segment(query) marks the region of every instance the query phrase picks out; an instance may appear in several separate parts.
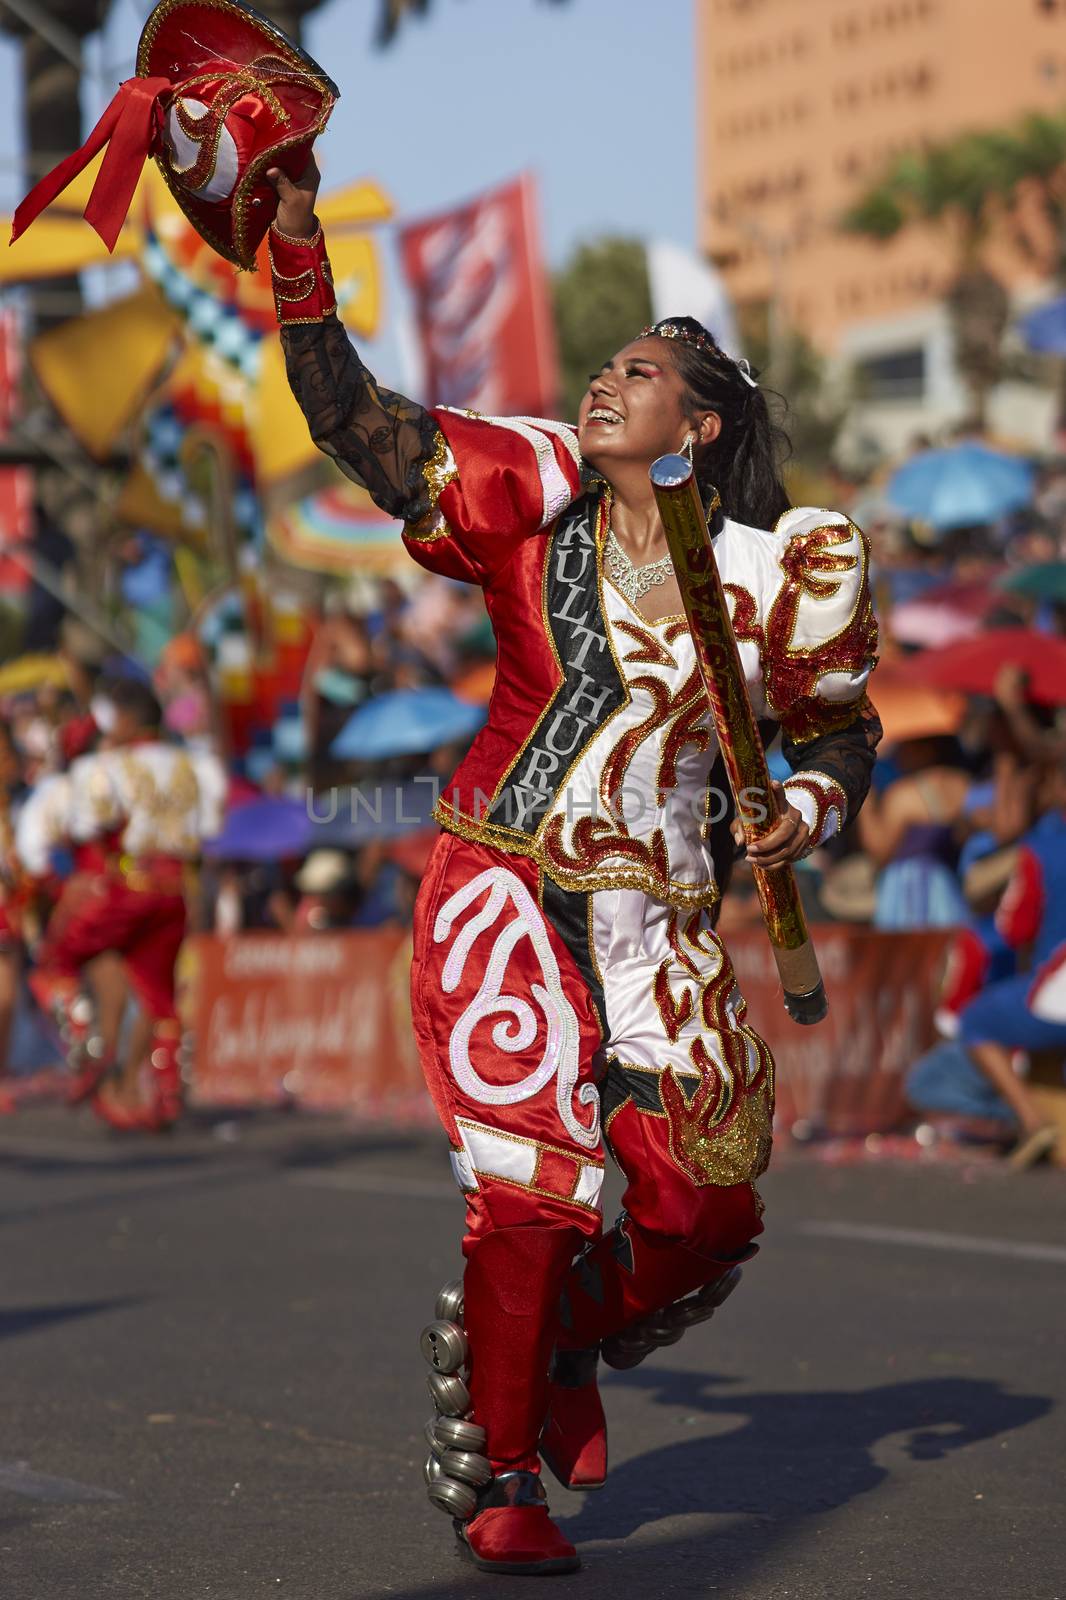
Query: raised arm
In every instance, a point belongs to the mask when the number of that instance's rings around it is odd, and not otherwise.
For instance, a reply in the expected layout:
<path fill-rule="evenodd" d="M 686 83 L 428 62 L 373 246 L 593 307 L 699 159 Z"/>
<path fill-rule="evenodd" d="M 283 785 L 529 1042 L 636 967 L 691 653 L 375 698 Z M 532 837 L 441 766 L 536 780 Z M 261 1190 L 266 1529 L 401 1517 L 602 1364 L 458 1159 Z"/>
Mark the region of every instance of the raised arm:
<path fill-rule="evenodd" d="M 289 383 L 306 419 L 313 440 L 351 478 L 365 487 L 384 512 L 416 524 L 432 510 L 425 470 L 437 450 L 439 433 L 435 419 L 419 404 L 378 385 L 358 355 L 336 313 L 333 283 L 321 228 L 313 212 L 320 174 L 313 159 L 297 185 L 276 168 L 269 175 L 279 195 L 278 213 L 268 238 L 275 299 Z"/>
<path fill-rule="evenodd" d="M 481 417 L 444 408 L 434 412 L 379 386 L 360 360 L 336 314 L 334 287 L 322 233 L 313 209 L 319 174 L 313 160 L 297 185 L 275 168 L 267 175 L 279 193 L 279 209 L 269 235 L 274 294 L 289 380 L 316 443 L 353 479 L 366 487 L 380 508 L 406 522 L 405 544 L 418 563 L 451 577 L 485 585 L 502 569 L 521 541 L 547 527 L 581 491 L 581 462 L 573 429 L 542 419 Z"/>

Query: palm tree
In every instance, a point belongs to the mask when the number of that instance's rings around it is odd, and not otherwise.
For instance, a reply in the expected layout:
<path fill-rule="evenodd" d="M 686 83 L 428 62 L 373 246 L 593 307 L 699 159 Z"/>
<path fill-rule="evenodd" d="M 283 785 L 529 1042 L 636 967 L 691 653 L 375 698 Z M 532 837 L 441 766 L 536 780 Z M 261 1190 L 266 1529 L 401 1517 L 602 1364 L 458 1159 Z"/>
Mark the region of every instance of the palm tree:
<path fill-rule="evenodd" d="M 844 230 L 879 240 L 889 239 L 914 222 L 937 224 L 949 239 L 955 260 L 955 272 L 945 299 L 954 335 L 956 364 L 971 396 L 973 425 L 982 429 L 986 420 L 988 396 L 1000 372 L 1000 348 L 1010 306 L 1004 285 L 982 263 L 982 252 L 992 225 L 1005 214 L 1017 179 L 1010 143 L 1001 132 L 964 134 L 897 159 L 877 182 L 842 217 Z"/>
<path fill-rule="evenodd" d="M 1000 135 L 1004 173 L 1009 180 L 1008 214 L 1013 226 L 1014 240 L 1022 252 L 1046 271 L 1061 285 L 1066 283 L 1066 116 L 1035 112 L 1026 114 Z M 1031 224 L 1034 212 L 1038 211 L 1046 227 L 1035 238 Z"/>

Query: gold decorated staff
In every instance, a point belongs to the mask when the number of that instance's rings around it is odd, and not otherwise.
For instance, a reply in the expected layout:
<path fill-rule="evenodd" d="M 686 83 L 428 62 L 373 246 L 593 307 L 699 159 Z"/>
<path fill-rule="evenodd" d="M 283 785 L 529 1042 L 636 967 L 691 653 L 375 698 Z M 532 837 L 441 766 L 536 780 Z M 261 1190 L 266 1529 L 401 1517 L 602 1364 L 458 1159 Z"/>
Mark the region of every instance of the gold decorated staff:
<path fill-rule="evenodd" d="M 778 818 L 766 756 L 748 694 L 732 624 L 693 467 L 685 457 L 670 454 L 657 459 L 649 473 L 687 616 L 699 667 L 710 702 L 718 740 L 737 811 L 747 841 L 752 843 L 772 831 Z M 769 869 L 752 868 L 764 919 L 782 983 L 786 1010 L 798 1023 L 813 1024 L 826 1017 L 828 1005 L 814 947 L 809 937 L 796 879 L 790 865 Z M 753 802 L 761 802 L 762 820 L 753 819 Z"/>

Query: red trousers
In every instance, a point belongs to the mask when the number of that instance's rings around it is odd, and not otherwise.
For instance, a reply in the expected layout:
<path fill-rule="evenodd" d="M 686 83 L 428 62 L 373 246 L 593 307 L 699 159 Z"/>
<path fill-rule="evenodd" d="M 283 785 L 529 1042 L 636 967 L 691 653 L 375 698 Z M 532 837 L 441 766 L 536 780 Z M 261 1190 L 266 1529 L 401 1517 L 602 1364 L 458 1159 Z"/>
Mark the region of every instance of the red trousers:
<path fill-rule="evenodd" d="M 774 1068 L 767 1047 L 749 1027 L 728 959 L 705 911 L 678 911 L 625 888 L 578 895 L 561 890 L 527 858 L 444 835 L 435 850 L 416 905 L 412 991 L 415 1029 L 426 1079 L 452 1146 L 453 1167 L 467 1197 L 465 1323 L 472 1350 L 471 1388 L 476 1420 L 488 1430 L 488 1451 L 496 1467 L 534 1467 L 546 1407 L 548 1367 L 553 1346 L 586 1347 L 716 1278 L 727 1265 L 752 1254 L 762 1208 L 753 1183 L 769 1160 Z M 605 1235 L 599 1207 L 605 1142 L 627 1178 L 623 1217 Z"/>
<path fill-rule="evenodd" d="M 121 954 L 135 993 L 147 1015 L 158 1023 L 176 1022 L 175 967 L 185 930 L 186 910 L 179 872 L 169 867 L 160 876 L 159 887 L 135 887 L 118 871 L 84 875 L 72 880 L 56 908 L 38 953 L 37 972 L 44 984 L 73 986 L 83 967 L 95 957 L 109 950 Z"/>

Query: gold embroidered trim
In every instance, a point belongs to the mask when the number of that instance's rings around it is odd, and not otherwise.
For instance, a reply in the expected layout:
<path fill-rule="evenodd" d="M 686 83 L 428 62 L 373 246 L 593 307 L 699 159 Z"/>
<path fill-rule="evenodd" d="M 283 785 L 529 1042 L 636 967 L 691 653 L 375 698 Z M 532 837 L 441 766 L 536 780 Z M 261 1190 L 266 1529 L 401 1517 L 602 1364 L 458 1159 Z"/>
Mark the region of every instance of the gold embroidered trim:
<path fill-rule="evenodd" d="M 595 942 L 594 911 L 594 901 L 591 894 L 587 896 L 586 916 L 588 947 L 590 964 L 594 974 L 602 990 L 604 987 L 604 979 Z M 603 1018 L 601 1018 L 601 1032 L 606 1038 L 606 1030 L 603 1025 Z M 540 875 L 543 879 L 543 868 Z"/>
<path fill-rule="evenodd" d="M 560 888 L 591 895 L 599 890 L 630 889 L 643 891 L 663 903 L 684 910 L 706 909 L 718 903 L 722 895 L 717 885 L 700 885 L 663 881 L 639 867 L 605 868 L 590 874 L 570 872 L 555 866 L 535 838 L 484 820 L 479 823 L 450 808 L 441 798 L 434 810 L 433 817 L 445 830 L 471 842 L 484 843 L 512 854 L 521 855 L 531 860 Z"/>
<path fill-rule="evenodd" d="M 404 531 L 406 536 L 416 542 L 427 544 L 453 535 L 453 530 L 445 518 L 436 509 L 432 509 L 416 523 L 406 522 Z"/>
<path fill-rule="evenodd" d="M 406 536 L 418 542 L 427 544 L 439 539 L 453 536 L 453 530 L 447 520 L 439 510 L 439 498 L 449 484 L 458 478 L 458 470 L 445 435 L 438 428 L 432 457 L 423 465 L 422 474 L 430 499 L 430 509 L 423 518 L 405 525 Z"/>
<path fill-rule="evenodd" d="M 458 470 L 444 431 L 437 429 L 433 456 L 423 466 L 423 475 L 434 508 L 445 488 L 458 477 Z"/>
<path fill-rule="evenodd" d="M 307 317 L 299 317 L 283 316 L 280 309 L 276 303 L 276 312 L 279 322 L 284 327 L 290 327 L 298 325 L 316 325 L 321 323 L 336 312 L 336 304 L 330 307 L 320 315 Z"/>
<path fill-rule="evenodd" d="M 271 224 L 270 232 L 278 239 L 287 245 L 303 248 L 316 248 L 322 239 L 322 227 L 319 222 L 315 233 L 309 237 L 302 237 L 287 234 L 280 228 L 275 220 Z"/>
<path fill-rule="evenodd" d="M 604 1165 L 602 1161 L 591 1160 L 583 1153 L 531 1137 L 519 1135 L 485 1122 L 479 1122 L 468 1116 L 458 1115 L 456 1119 L 456 1126 L 482 1130 L 509 1142 L 527 1147 L 535 1147 L 538 1151 L 556 1155 L 575 1161 L 581 1166 L 587 1166 L 603 1173 Z M 464 1148 L 456 1153 L 463 1153 Z"/>
<path fill-rule="evenodd" d="M 268 246 L 268 252 L 274 289 L 275 299 L 290 303 L 294 303 L 307 299 L 316 287 L 317 280 L 314 268 L 308 268 L 296 275 L 285 275 L 280 272 L 274 260 L 272 249 Z M 283 292 L 281 285 L 291 285 L 291 292 Z"/>
<path fill-rule="evenodd" d="M 609 1112 L 603 1123 L 602 1130 L 602 1136 L 606 1142 L 610 1144 L 610 1130 L 614 1120 L 625 1107 L 635 1103 L 631 1095 L 627 1095 L 622 1101 Z"/>
<path fill-rule="evenodd" d="M 564 1204 L 571 1204 L 599 1216 L 600 1206 L 575 1199 L 574 1195 L 586 1169 L 599 1173 L 603 1177 L 605 1171 L 604 1162 L 589 1160 L 584 1154 L 535 1139 L 514 1134 L 486 1123 L 479 1123 L 468 1118 L 456 1117 L 456 1126 L 462 1128 L 481 1129 L 495 1137 L 527 1148 L 532 1147 L 538 1151 L 534 1167 L 534 1178 L 539 1174 L 541 1156 L 545 1153 L 557 1156 L 574 1163 L 576 1172 L 570 1195 L 562 1195 L 533 1182 L 527 1183 L 513 1176 L 484 1171 L 472 1166 L 475 1177 L 488 1181 L 503 1182 Z M 461 1157 L 469 1155 L 464 1144 L 455 1149 L 455 1154 Z"/>

